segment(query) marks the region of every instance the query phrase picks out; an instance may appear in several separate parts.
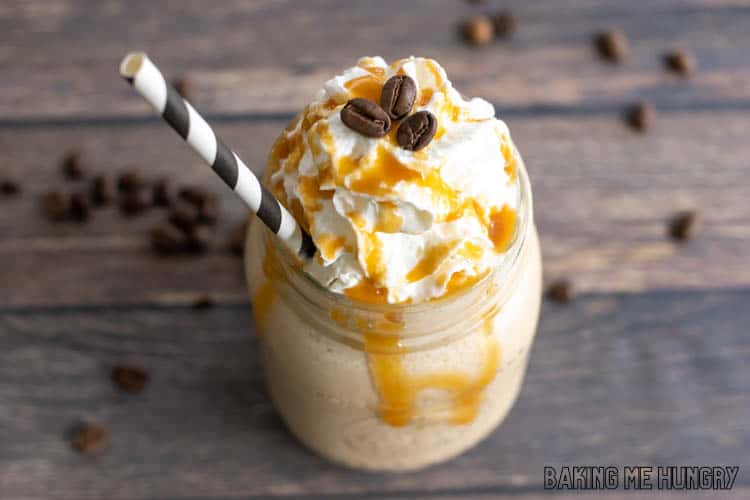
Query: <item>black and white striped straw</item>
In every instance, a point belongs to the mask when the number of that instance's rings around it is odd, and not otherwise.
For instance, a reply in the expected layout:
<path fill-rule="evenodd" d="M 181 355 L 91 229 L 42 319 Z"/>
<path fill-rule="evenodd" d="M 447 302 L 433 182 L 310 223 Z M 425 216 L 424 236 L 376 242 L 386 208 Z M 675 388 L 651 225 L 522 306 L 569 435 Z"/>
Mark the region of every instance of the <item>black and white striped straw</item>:
<path fill-rule="evenodd" d="M 259 181 L 255 175 L 237 155 L 225 145 L 208 124 L 188 102 L 165 79 L 162 74 L 145 53 L 135 52 L 127 55 L 121 62 L 120 73 L 155 109 L 170 126 L 180 135 L 215 172 L 290 249 L 304 258 L 311 258 L 316 250 L 312 239 L 287 210 Z"/>

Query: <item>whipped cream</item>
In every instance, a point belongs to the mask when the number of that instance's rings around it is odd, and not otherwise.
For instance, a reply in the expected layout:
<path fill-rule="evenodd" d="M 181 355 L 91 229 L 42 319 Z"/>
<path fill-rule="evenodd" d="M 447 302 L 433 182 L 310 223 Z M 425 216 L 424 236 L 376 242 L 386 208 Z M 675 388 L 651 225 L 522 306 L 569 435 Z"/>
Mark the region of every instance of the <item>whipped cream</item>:
<path fill-rule="evenodd" d="M 418 302 L 436 298 L 478 280 L 498 264 L 514 235 L 520 192 L 516 174 L 521 161 L 505 123 L 495 118 L 493 105 L 480 98 L 464 99 L 452 86 L 443 68 L 434 60 L 412 57 L 387 64 L 381 57 L 368 57 L 325 83 L 313 100 L 276 140 L 268 163 L 271 190 L 309 231 L 319 251 L 305 266 L 305 271 L 330 290 L 369 302 L 393 303 Z M 400 121 L 395 121 L 386 137 L 368 138 L 347 127 L 341 120 L 340 110 L 350 98 L 363 97 L 378 102 L 383 83 L 396 73 L 410 76 L 417 85 L 417 98 L 411 113 L 425 109 L 436 116 L 439 127 L 432 141 L 424 149 L 414 152 L 400 148 L 395 137 Z"/>

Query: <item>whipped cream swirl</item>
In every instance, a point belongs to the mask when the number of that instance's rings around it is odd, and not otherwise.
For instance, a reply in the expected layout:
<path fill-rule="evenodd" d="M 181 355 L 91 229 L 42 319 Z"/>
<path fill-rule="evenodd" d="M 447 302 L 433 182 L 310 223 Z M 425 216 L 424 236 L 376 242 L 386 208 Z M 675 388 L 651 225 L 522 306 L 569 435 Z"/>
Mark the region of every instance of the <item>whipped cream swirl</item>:
<path fill-rule="evenodd" d="M 513 238 L 520 195 L 516 173 L 521 161 L 505 123 L 495 118 L 493 105 L 480 98 L 465 100 L 452 86 L 441 66 L 435 60 L 412 57 L 387 64 L 381 57 L 368 57 L 324 84 L 312 101 L 276 140 L 270 156 L 268 180 L 272 191 L 307 229 L 318 247 L 317 256 L 306 264 L 305 270 L 325 287 L 358 300 L 385 303 L 417 302 L 432 299 L 475 282 L 496 266 Z M 395 121 L 386 137 L 370 138 L 351 130 L 341 120 L 340 111 L 348 100 L 359 96 L 379 102 L 382 84 L 396 74 L 410 76 L 417 85 L 417 98 L 412 112 L 427 110 L 436 116 L 439 127 L 433 139 L 424 149 L 414 152 L 400 148 L 395 138 L 400 121 Z"/>

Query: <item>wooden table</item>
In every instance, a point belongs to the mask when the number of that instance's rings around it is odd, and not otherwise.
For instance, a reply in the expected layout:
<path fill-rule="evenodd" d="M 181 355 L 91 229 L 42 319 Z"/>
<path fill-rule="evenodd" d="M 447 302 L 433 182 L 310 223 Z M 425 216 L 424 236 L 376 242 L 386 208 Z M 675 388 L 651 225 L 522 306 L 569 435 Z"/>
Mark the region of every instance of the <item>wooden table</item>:
<path fill-rule="evenodd" d="M 355 2 L 347 1 L 162 1 L 5 0 L 0 7 L 0 174 L 22 181 L 24 194 L 0 202 L 0 499 L 83 498 L 177 499 L 303 496 L 314 498 L 484 498 L 498 496 L 543 497 L 543 465 L 737 464 L 744 467 L 727 499 L 750 496 L 750 307 L 750 4 L 738 0 L 629 2 L 594 0 L 505 1 L 518 19 L 517 36 L 478 51 L 456 39 L 456 20 L 499 5 L 488 0 L 482 8 L 455 0 Z M 67 149 L 81 149 L 92 171 L 115 172 L 137 163 L 154 176 L 161 174 L 204 185 L 222 196 L 225 212 L 218 233 L 223 234 L 246 216 L 241 206 L 117 76 L 118 59 L 133 47 L 147 50 L 169 75 L 189 77 L 193 100 L 250 166 L 261 169 L 273 137 L 324 80 L 365 54 L 391 59 L 411 54 L 436 57 L 463 94 L 484 96 L 495 104 L 525 157 L 534 187 L 536 219 L 542 237 L 546 280 L 569 276 L 579 295 L 569 306 L 546 302 L 523 393 L 505 424 L 481 445 L 452 462 L 407 476 L 357 473 L 331 465 L 303 449 L 282 428 L 263 389 L 240 261 L 220 247 L 201 258 L 158 259 L 149 248 L 147 231 L 163 214 L 125 219 L 112 208 L 99 211 L 88 225 L 50 223 L 40 214 L 39 196 L 52 188 L 76 189 L 59 174 L 58 162 Z M 595 58 L 590 43 L 592 33 L 606 27 L 621 27 L 630 37 L 632 52 L 627 64 L 613 67 Z M 140 396 L 117 393 L 108 377 L 113 363 L 134 361 L 150 369 L 151 383 Z M 107 448 L 91 456 L 73 452 L 66 435 L 81 420 L 101 423 L 110 431 Z M 700 209 L 705 223 L 699 238 L 679 246 L 666 237 L 666 219 L 681 209 Z M 640 99 L 653 101 L 659 113 L 651 133 L 638 134 L 625 127 L 618 116 L 626 105 Z M 660 54 L 676 45 L 691 49 L 699 61 L 699 71 L 687 81 L 662 70 Z M 194 311 L 191 302 L 204 292 L 217 298 L 216 308 Z"/>

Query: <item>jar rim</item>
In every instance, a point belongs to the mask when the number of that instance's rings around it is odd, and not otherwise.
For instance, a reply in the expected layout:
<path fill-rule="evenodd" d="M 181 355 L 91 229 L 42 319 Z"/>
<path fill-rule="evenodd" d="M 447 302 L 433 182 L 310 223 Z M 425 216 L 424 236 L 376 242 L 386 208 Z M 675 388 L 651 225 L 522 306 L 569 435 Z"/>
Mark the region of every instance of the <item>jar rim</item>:
<path fill-rule="evenodd" d="M 385 313 L 406 315 L 419 314 L 454 301 L 459 302 L 473 292 L 487 288 L 488 283 L 503 278 L 495 273 L 510 275 L 517 266 L 533 216 L 533 203 L 530 183 L 524 162 L 519 156 L 516 180 L 519 186 L 517 221 L 512 239 L 500 262 L 490 271 L 475 282 L 460 289 L 433 299 L 412 303 L 388 303 L 382 304 L 370 303 L 353 299 L 343 294 L 332 291 L 319 282 L 299 265 L 299 258 L 293 254 L 276 238 L 271 236 L 270 231 L 263 231 L 264 242 L 278 255 L 285 275 L 294 279 L 289 280 L 291 285 L 300 296 L 318 307 L 339 308 L 361 313 L 366 315 L 376 313 L 381 315 Z M 313 301 L 313 296 L 319 299 Z"/>

